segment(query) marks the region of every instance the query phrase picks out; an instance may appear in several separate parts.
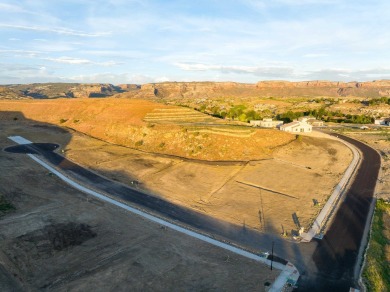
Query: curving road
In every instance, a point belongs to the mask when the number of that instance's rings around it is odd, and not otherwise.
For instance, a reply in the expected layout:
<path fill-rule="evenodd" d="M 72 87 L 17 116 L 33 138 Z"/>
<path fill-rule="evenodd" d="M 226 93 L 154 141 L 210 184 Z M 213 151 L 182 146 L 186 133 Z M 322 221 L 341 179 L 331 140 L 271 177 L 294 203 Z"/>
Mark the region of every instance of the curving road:
<path fill-rule="evenodd" d="M 30 144 L 10 147 L 6 151 L 38 154 L 51 164 L 55 166 L 67 175 L 88 186 L 108 194 L 113 198 L 139 207 L 151 213 L 169 220 L 209 234 L 213 234 L 217 239 L 229 241 L 252 250 L 259 251 L 270 250 L 272 242 L 274 242 L 274 253 L 280 257 L 275 257 L 276 261 L 284 262 L 281 258 L 287 259 L 295 265 L 302 275 L 299 282 L 299 291 L 349 291 L 349 287 L 358 287 L 354 274 L 354 269 L 357 262 L 359 250 L 363 237 L 365 224 L 368 218 L 369 210 L 373 197 L 380 166 L 380 156 L 375 150 L 360 142 L 344 136 L 338 136 L 357 147 L 362 152 L 362 162 L 350 187 L 323 239 L 301 244 L 285 240 L 277 236 L 269 234 L 263 234 L 244 227 L 221 221 L 187 208 L 173 204 L 160 198 L 149 195 L 102 177 L 66 159 L 60 155 L 52 151 L 54 146 L 49 147 L 37 144 Z M 21 151 L 18 147 L 24 147 Z"/>

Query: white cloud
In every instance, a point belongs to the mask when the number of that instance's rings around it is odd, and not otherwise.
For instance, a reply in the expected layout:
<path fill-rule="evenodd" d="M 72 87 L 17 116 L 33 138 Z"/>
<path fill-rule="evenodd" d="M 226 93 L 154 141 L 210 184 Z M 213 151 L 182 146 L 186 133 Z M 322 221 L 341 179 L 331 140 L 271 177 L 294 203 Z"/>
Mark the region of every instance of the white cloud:
<path fill-rule="evenodd" d="M 13 50 L 7 49 L 9 50 L 0 50 L 0 56 L 3 55 L 10 55 L 14 57 L 35 57 L 44 53 L 40 51 L 28 50 Z"/>
<path fill-rule="evenodd" d="M 5 12 L 18 12 L 16 13 L 24 12 L 28 12 L 28 11 L 24 9 L 19 6 L 11 4 L 1 3 L 0 4 L 0 11 Z"/>
<path fill-rule="evenodd" d="M 77 64 L 75 65 L 82 64 L 92 64 L 93 62 L 89 60 L 85 59 L 74 58 L 68 57 L 60 57 L 58 58 L 45 58 L 43 59 L 55 62 L 67 64 Z"/>
<path fill-rule="evenodd" d="M 72 82 L 89 83 L 101 83 L 124 84 L 140 84 L 169 81 L 169 79 L 163 76 L 157 77 L 152 77 L 147 75 L 139 74 L 134 74 L 122 73 L 118 74 L 114 73 L 101 73 L 97 74 L 85 75 L 80 75 L 69 77 L 64 77 L 62 78 Z"/>
<path fill-rule="evenodd" d="M 304 54 L 303 57 L 308 58 L 318 58 L 325 57 L 329 56 L 329 54 L 321 53 L 307 53 L 309 54 Z"/>
<path fill-rule="evenodd" d="M 353 81 L 367 81 L 375 79 L 385 79 L 390 77 L 390 68 L 381 68 L 361 69 L 355 70 L 357 69 L 337 68 L 331 68 L 327 69 L 323 69 L 303 72 L 305 78 L 314 80 L 318 79 L 325 80 L 332 80 L 336 81 L 340 80 Z"/>
<path fill-rule="evenodd" d="M 221 73 L 228 74 L 232 73 L 235 74 L 251 74 L 257 76 L 265 76 L 276 77 L 280 76 L 281 77 L 294 74 L 294 69 L 287 67 L 272 67 L 264 66 L 266 67 L 258 66 L 234 66 L 212 65 L 203 64 L 183 63 L 176 63 L 175 65 L 180 68 L 186 71 L 217 71 Z"/>
<path fill-rule="evenodd" d="M 114 66 L 122 64 L 123 63 L 112 61 L 100 62 L 96 62 L 91 60 L 78 58 L 75 58 L 64 56 L 56 58 L 46 57 L 48 58 L 42 58 L 42 59 L 54 62 L 67 64 L 78 65 L 91 65 L 110 66 Z"/>
<path fill-rule="evenodd" d="M 110 34 L 109 32 L 99 32 L 91 33 L 80 31 L 78 31 L 62 27 L 53 28 L 41 26 L 34 26 L 16 25 L 12 24 L 0 23 L 0 27 L 11 29 L 30 31 L 41 32 L 53 33 L 61 35 L 77 36 L 82 37 L 97 37 L 106 36 Z"/>

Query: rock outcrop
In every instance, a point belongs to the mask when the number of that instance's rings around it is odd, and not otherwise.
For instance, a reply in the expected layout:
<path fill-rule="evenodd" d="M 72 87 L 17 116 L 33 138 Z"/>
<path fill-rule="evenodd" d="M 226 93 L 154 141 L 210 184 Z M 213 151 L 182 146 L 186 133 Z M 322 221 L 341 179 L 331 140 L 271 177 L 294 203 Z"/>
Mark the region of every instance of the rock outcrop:
<path fill-rule="evenodd" d="M 121 87 L 110 84 L 88 84 L 66 83 L 46 83 L 40 84 L 36 84 L 10 85 L 6 87 L 18 95 L 19 95 L 36 99 L 64 98 L 79 98 L 102 97 L 112 96 L 112 95 L 126 91 L 126 90 L 121 88 Z"/>
<path fill-rule="evenodd" d="M 368 97 L 375 97 L 388 96 L 390 91 L 390 80 L 380 80 L 382 81 L 364 82 L 342 82 L 320 81 L 288 82 L 290 81 L 262 81 L 255 84 L 249 84 L 230 82 L 175 82 L 153 83 L 141 85 L 139 88 L 133 88 L 122 95 L 123 97 L 144 98 L 162 98 L 169 99 L 192 98 L 217 98 L 240 97 L 293 97 L 297 96 L 302 97 L 310 97 L 323 96 L 336 97 L 345 96 Z"/>
<path fill-rule="evenodd" d="M 0 86 L 0 99 L 31 99 L 31 97 L 28 97 L 22 94 L 20 94 L 17 92 L 15 92 L 10 89 L 9 88 Z"/>
<path fill-rule="evenodd" d="M 115 95 L 119 97 L 150 99 L 171 99 L 194 98 L 242 98 L 265 97 L 343 97 L 347 96 L 358 97 L 375 98 L 385 96 L 390 96 L 390 80 L 381 80 L 369 82 L 343 82 L 321 81 L 303 81 L 299 82 L 279 81 L 262 81 L 255 84 L 250 84 L 231 82 L 174 82 L 152 83 L 140 85 L 132 84 L 121 84 L 117 86 L 110 84 L 92 84 L 58 83 L 18 85 L 12 85 L 4 87 L 13 90 L 14 96 L 10 92 L 7 96 L 14 98 L 31 97 L 36 99 L 45 98 L 83 98 L 106 97 Z"/>

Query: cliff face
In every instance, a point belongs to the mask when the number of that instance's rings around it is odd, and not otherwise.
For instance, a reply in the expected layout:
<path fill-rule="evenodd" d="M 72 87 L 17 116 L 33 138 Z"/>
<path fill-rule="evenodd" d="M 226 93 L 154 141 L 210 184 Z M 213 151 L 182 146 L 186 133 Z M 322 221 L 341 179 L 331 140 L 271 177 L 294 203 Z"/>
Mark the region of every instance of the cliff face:
<path fill-rule="evenodd" d="M 300 82 L 278 81 L 262 81 L 257 83 L 256 86 L 258 88 L 276 88 L 280 87 L 303 88 L 314 88 L 319 87 L 324 88 L 328 87 L 347 88 L 373 88 L 390 87 L 390 80 L 379 80 L 381 81 L 363 82 L 343 82 L 321 81 L 306 81 Z"/>
<path fill-rule="evenodd" d="M 160 98 L 165 99 L 198 98 L 236 98 L 259 97 L 338 97 L 349 96 L 356 97 L 375 98 L 385 96 L 390 96 L 390 80 L 381 80 L 369 82 L 342 82 L 320 81 L 304 81 L 300 82 L 278 81 L 262 81 L 255 84 L 250 84 L 230 82 L 173 82 L 153 83 L 140 85 L 130 84 L 123 84 L 116 86 L 109 84 L 93 84 L 59 83 L 36 84 L 20 85 L 12 85 L 5 87 L 13 91 L 6 96 L 13 98 L 31 97 L 36 99 L 45 98 L 82 98 L 107 97 L 115 95 L 119 97 L 150 99 Z"/>
<path fill-rule="evenodd" d="M 207 97 L 211 98 L 216 97 L 239 97 L 254 93 L 256 90 L 256 84 L 248 84 L 229 82 L 165 82 L 163 83 L 156 83 L 144 84 L 140 86 L 139 90 L 126 92 L 122 95 L 125 97 L 148 98 L 165 98 L 169 99 L 184 98 L 192 98 Z"/>
<path fill-rule="evenodd" d="M 43 83 L 41 84 L 8 85 L 7 88 L 16 94 L 19 95 L 36 99 L 61 98 L 79 98 L 100 97 L 104 97 L 111 96 L 115 94 L 120 93 L 124 91 L 123 89 L 117 86 L 110 84 L 88 84 L 66 83 Z"/>
<path fill-rule="evenodd" d="M 111 96 L 112 95 L 120 92 L 121 91 L 116 87 L 110 84 L 83 84 L 70 88 L 69 90 L 66 94 L 71 97 L 80 98 L 98 97 L 102 97 Z"/>
<path fill-rule="evenodd" d="M 390 92 L 390 80 L 381 80 L 383 81 L 363 82 L 342 82 L 320 81 L 291 82 L 285 81 L 262 81 L 255 84 L 248 84 L 229 82 L 174 82 L 154 83 L 141 85 L 140 88 L 124 93 L 122 97 L 151 98 L 164 98 L 169 99 L 192 98 L 215 98 L 238 97 L 264 97 L 268 96 L 281 97 L 286 97 L 305 96 L 310 97 L 323 96 L 336 97 L 345 96 L 368 97 L 374 97 L 389 96 Z"/>
<path fill-rule="evenodd" d="M 6 87 L 0 86 L 0 99 L 28 99 L 32 97 L 27 97 L 23 95 L 13 91 L 10 89 Z"/>

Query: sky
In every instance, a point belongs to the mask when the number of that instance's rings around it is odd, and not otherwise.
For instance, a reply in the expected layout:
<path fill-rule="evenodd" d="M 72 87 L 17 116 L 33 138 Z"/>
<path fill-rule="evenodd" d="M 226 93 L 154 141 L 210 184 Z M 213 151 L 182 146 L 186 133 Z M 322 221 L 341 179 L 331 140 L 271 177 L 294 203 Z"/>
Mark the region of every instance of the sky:
<path fill-rule="evenodd" d="M 301 81 L 308 80 L 363 81 L 390 79 L 390 1 L 386 0 L 237 0 L 168 0 L 162 1 L 142 0 L 0 0 L 0 84 L 52 82 L 109 83 L 115 84 L 130 83 L 138 84 L 169 81 L 228 81 L 254 83 L 264 80 L 278 80 Z"/>

